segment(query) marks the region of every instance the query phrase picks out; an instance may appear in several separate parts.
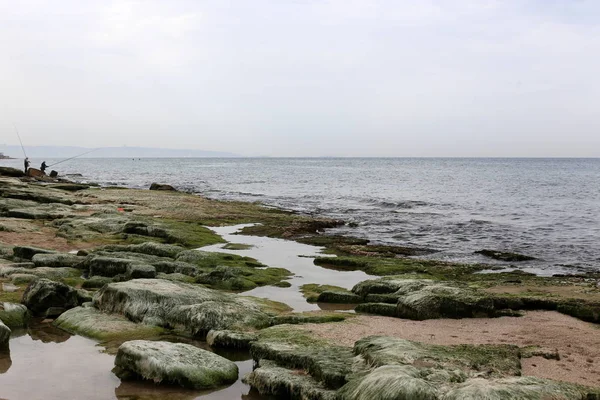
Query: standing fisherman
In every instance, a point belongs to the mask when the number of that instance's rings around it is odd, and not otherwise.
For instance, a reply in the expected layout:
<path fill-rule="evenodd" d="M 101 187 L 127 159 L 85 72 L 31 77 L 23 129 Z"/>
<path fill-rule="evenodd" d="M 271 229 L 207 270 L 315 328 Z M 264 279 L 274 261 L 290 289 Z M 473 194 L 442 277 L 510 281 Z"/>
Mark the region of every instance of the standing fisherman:
<path fill-rule="evenodd" d="M 30 165 L 30 162 L 27 156 L 24 161 L 24 171 L 26 174 L 28 170 Z"/>
<path fill-rule="evenodd" d="M 40 170 L 45 173 L 45 171 L 47 167 L 46 163 L 44 160 L 41 165 Z"/>

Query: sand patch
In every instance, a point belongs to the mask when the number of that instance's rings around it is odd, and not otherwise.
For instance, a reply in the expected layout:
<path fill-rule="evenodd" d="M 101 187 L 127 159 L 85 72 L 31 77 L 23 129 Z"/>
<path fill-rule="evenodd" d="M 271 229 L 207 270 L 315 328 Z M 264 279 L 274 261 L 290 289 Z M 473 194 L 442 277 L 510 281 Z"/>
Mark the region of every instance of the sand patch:
<path fill-rule="evenodd" d="M 486 319 L 446 319 L 415 321 L 376 316 L 359 316 L 343 323 L 313 324 L 304 325 L 300 328 L 312 331 L 316 336 L 334 340 L 341 345 L 351 346 L 360 338 L 371 335 L 387 335 L 432 344 L 448 345 L 461 344 L 515 344 L 521 346 L 539 346 L 549 350 L 556 350 L 560 356 L 560 360 L 547 360 L 541 357 L 534 357 L 522 360 L 523 375 L 540 377 L 592 386 L 600 386 L 600 327 L 556 312 L 548 311 L 530 311 L 522 317 L 506 317 Z"/>

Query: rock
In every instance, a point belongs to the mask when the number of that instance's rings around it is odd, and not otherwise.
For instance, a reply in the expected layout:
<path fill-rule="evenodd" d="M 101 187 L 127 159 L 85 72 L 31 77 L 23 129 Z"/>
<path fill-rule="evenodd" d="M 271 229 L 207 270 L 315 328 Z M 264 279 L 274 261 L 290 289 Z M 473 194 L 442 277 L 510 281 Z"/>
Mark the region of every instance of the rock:
<path fill-rule="evenodd" d="M 76 268 L 81 267 L 86 258 L 77 256 L 72 254 L 58 253 L 52 254 L 35 254 L 32 258 L 33 263 L 37 267 L 44 267 L 59 268 L 63 267 L 72 268 Z"/>
<path fill-rule="evenodd" d="M 7 292 L 14 292 L 18 291 L 19 287 L 14 285 L 10 283 L 2 283 L 2 291 Z"/>
<path fill-rule="evenodd" d="M 29 168 L 27 169 L 27 173 L 26 175 L 30 177 L 42 177 L 47 175 L 42 171 L 38 169 L 34 168 Z"/>
<path fill-rule="evenodd" d="M 84 289 L 76 289 L 78 298 L 78 304 L 82 304 L 90 302 L 91 303 L 93 299 L 92 293 Z"/>
<path fill-rule="evenodd" d="M 122 378 L 126 378 L 132 375 L 153 381 L 157 383 L 163 382 L 193 389 L 205 389 L 218 387 L 235 382 L 238 377 L 238 368 L 236 364 L 218 355 L 187 344 L 136 340 L 123 343 L 119 348 L 115 361 L 115 373 Z"/>
<path fill-rule="evenodd" d="M 11 209 L 6 213 L 8 217 L 13 218 L 27 219 L 38 220 L 53 220 L 63 218 L 65 214 L 58 212 L 52 212 L 42 208 L 32 207 L 33 208 L 21 209 Z"/>
<path fill-rule="evenodd" d="M 20 304 L 4 302 L 5 303 L 0 303 L 0 319 L 4 324 L 10 328 L 21 328 L 25 327 L 29 318 L 29 314 L 27 309 L 24 305 Z"/>
<path fill-rule="evenodd" d="M 255 342 L 258 338 L 257 334 L 250 332 L 245 332 L 226 330 L 210 330 L 207 335 L 206 340 L 211 347 L 224 348 L 245 349 L 249 349 L 252 342 Z"/>
<path fill-rule="evenodd" d="M 193 278 L 187 275 L 186 275 L 179 273 L 173 273 L 169 274 L 163 273 L 157 273 L 156 278 L 165 280 L 182 282 L 193 283 Z"/>
<path fill-rule="evenodd" d="M 59 282 L 52 281 L 48 279 L 40 279 L 33 282 L 28 286 L 23 295 L 23 302 L 32 313 L 36 315 L 51 317 L 58 315 L 63 311 L 80 305 L 77 290 L 69 286 Z"/>
<path fill-rule="evenodd" d="M 173 186 L 166 184 L 151 183 L 150 190 L 172 191 L 177 191 Z"/>
<path fill-rule="evenodd" d="M 28 246 L 13 246 L 13 252 L 14 256 L 18 258 L 31 260 L 35 254 L 52 254 L 56 251 L 39 248 Z"/>
<path fill-rule="evenodd" d="M 317 302 L 333 303 L 344 304 L 356 304 L 362 302 L 362 298 L 354 293 L 343 292 L 337 291 L 325 291 L 320 293 L 317 299 Z"/>
<path fill-rule="evenodd" d="M 127 273 L 128 268 L 139 263 L 140 262 L 126 259 L 93 256 L 87 260 L 86 263 L 89 268 L 89 272 L 90 276 L 96 276 L 113 277 L 118 275 Z"/>
<path fill-rule="evenodd" d="M 139 264 L 134 264 L 129 266 L 127 270 L 127 274 L 131 279 L 144 278 L 156 278 L 156 271 L 155 267 L 151 265 Z"/>
<path fill-rule="evenodd" d="M 201 286 L 158 279 L 136 279 L 130 281 L 106 284 L 94 297 L 94 306 L 104 312 L 121 314 L 133 321 L 165 327 L 181 327 L 191 334 L 202 336 L 212 329 L 261 328 L 270 325 L 270 317 L 269 310 L 271 305 L 281 308 L 281 304 L 262 299 L 238 296 L 209 289 Z"/>
<path fill-rule="evenodd" d="M 112 278 L 99 276 L 92 276 L 84 281 L 81 286 L 85 289 L 91 289 L 100 288 L 109 283 L 113 282 Z"/>
<path fill-rule="evenodd" d="M 11 331 L 1 320 L 0 322 L 0 351 L 7 350 L 9 345 L 9 341 L 11 333 Z"/>
<path fill-rule="evenodd" d="M 56 280 L 69 277 L 75 277 L 80 275 L 80 271 L 72 268 L 48 268 L 50 267 L 27 268 L 4 266 L 0 265 L 0 277 L 11 277 L 14 275 L 34 275 L 41 278 L 45 278 L 53 280 Z"/>
<path fill-rule="evenodd" d="M 182 274 L 188 276 L 196 276 L 198 273 L 198 267 L 192 264 L 184 262 L 176 261 L 172 262 L 168 261 L 163 261 L 151 264 L 155 267 L 157 272 L 168 274 Z"/>
<path fill-rule="evenodd" d="M 265 360 L 270 360 L 283 367 L 307 371 L 316 381 L 321 382 L 326 388 L 337 389 L 344 385 L 347 381 L 347 377 L 352 371 L 354 356 L 352 349 L 312 338 L 308 332 L 297 329 L 289 325 L 280 325 L 257 331 L 258 341 L 251 343 L 250 353 L 256 363 Z"/>
<path fill-rule="evenodd" d="M 10 167 L 8 167 L 0 166 L 0 175 L 4 176 L 13 177 L 21 177 L 25 176 L 25 174 L 23 170 Z"/>
<path fill-rule="evenodd" d="M 152 225 L 148 225 L 147 223 L 135 221 L 125 223 L 122 230 L 124 234 L 126 233 L 159 238 L 166 239 L 173 239 L 173 236 L 164 228 L 157 226 Z"/>
<path fill-rule="evenodd" d="M 339 392 L 341 400 L 394 400 L 405 399 L 436 400 L 440 399 L 438 390 L 434 382 L 429 382 L 422 378 L 420 372 L 417 368 L 407 365 L 387 365 L 375 369 L 371 372 L 357 379 L 351 381 L 342 388 Z"/>
<path fill-rule="evenodd" d="M 70 333 L 80 335 L 98 340 L 109 340 L 125 338 L 135 338 L 139 339 L 157 337 L 164 331 L 161 328 L 140 324 L 133 323 L 123 316 L 115 314 L 109 314 L 103 313 L 92 307 L 76 307 L 62 313 L 54 322 L 54 325 Z"/>
<path fill-rule="evenodd" d="M 401 279 L 387 277 L 381 279 L 361 282 L 351 290 L 373 304 L 362 304 L 356 307 L 356 312 L 368 312 L 403 318 L 419 320 L 438 318 L 457 318 L 490 317 L 503 315 L 502 311 L 495 308 L 493 297 L 461 283 L 448 281 Z M 395 311 L 389 305 L 384 303 L 395 303 Z"/>
<path fill-rule="evenodd" d="M 477 378 L 479 379 L 470 379 L 451 390 L 442 398 L 445 400 L 468 400 L 491 399 L 507 400 L 512 399 L 535 400 L 557 399 L 558 400 L 577 399 L 582 400 L 597 399 L 598 392 L 571 384 L 552 381 L 545 379 L 530 377 L 511 377 L 508 378 L 492 380 Z"/>
<path fill-rule="evenodd" d="M 39 279 L 39 277 L 33 274 L 16 273 L 11 275 L 10 274 L 11 282 L 16 285 L 24 284 L 28 284 L 35 280 Z"/>
<path fill-rule="evenodd" d="M 128 252 L 139 253 L 163 257 L 174 258 L 185 249 L 179 246 L 154 242 L 145 242 L 145 243 L 130 245 L 113 245 L 104 247 L 104 250 L 116 252 Z"/>
<path fill-rule="evenodd" d="M 77 191 L 86 190 L 84 189 L 89 189 L 90 186 L 85 184 L 67 183 L 58 183 L 60 184 L 56 184 L 48 185 L 48 187 L 55 189 L 57 189 L 74 192 Z"/>
<path fill-rule="evenodd" d="M 528 256 L 516 253 L 499 251 L 493 250 L 485 249 L 483 250 L 475 251 L 474 254 L 480 254 L 487 257 L 497 260 L 509 262 L 517 262 L 535 260 L 535 257 Z"/>
<path fill-rule="evenodd" d="M 308 375 L 284 368 L 279 367 L 274 363 L 266 361 L 261 361 L 260 367 L 253 371 L 244 378 L 244 382 L 258 390 L 260 394 L 267 396 L 276 396 L 277 398 L 288 399 L 332 400 L 337 400 L 338 398 L 336 391 L 327 389 L 320 383 Z M 377 397 L 371 397 L 369 400 L 380 399 Z"/>

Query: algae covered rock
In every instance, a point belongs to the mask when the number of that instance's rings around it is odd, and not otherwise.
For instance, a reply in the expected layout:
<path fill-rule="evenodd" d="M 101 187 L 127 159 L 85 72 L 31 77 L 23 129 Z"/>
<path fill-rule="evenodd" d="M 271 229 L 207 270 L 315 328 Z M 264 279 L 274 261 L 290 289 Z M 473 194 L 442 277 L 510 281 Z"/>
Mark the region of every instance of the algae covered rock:
<path fill-rule="evenodd" d="M 344 400 L 399 400 L 403 399 L 426 400 L 438 400 L 438 390 L 435 384 L 427 381 L 421 377 L 420 371 L 416 368 L 408 365 L 386 365 L 377 368 L 360 378 L 351 381 L 342 388 L 339 392 L 340 398 Z"/>
<path fill-rule="evenodd" d="M 66 310 L 75 307 L 79 305 L 79 298 L 77 290 L 69 286 L 59 282 L 52 281 L 48 279 L 40 279 L 31 283 L 24 292 L 22 301 L 33 314 L 42 316 L 51 317 L 59 315 Z"/>
<path fill-rule="evenodd" d="M 496 309 L 493 296 L 474 289 L 463 283 L 450 281 L 438 281 L 422 279 L 402 279 L 390 277 L 380 279 L 362 282 L 356 285 L 352 291 L 363 298 L 368 303 L 359 305 L 356 310 L 360 312 L 367 312 L 396 317 L 419 320 L 438 318 L 458 318 L 491 317 L 503 315 L 505 311 Z M 396 305 L 394 309 L 390 304 Z"/>
<path fill-rule="evenodd" d="M 480 254 L 487 257 L 497 260 L 508 262 L 518 262 L 535 260 L 537 258 L 529 256 L 511 252 L 498 251 L 496 250 L 482 249 L 484 250 L 475 251 L 474 254 Z"/>
<path fill-rule="evenodd" d="M 123 338 L 130 338 L 134 337 L 140 339 L 158 336 L 163 330 L 159 328 L 146 325 L 133 323 L 123 316 L 116 314 L 109 314 L 103 313 L 92 307 L 75 307 L 63 313 L 54 321 L 54 325 L 72 334 L 77 334 L 99 340 L 107 340 Z"/>
<path fill-rule="evenodd" d="M 245 377 L 243 381 L 256 389 L 263 395 L 268 395 L 277 396 L 278 398 L 293 399 L 328 400 L 336 400 L 339 398 L 335 390 L 328 389 L 321 383 L 317 381 L 309 375 L 292 370 L 280 367 L 274 363 L 266 361 L 262 361 L 259 367 Z M 373 397 L 368 400 L 377 398 Z"/>
<path fill-rule="evenodd" d="M 0 319 L 0 351 L 8 349 L 8 343 L 10 338 L 11 332 L 10 328 L 8 328 Z"/>
<path fill-rule="evenodd" d="M 29 313 L 27 307 L 21 304 L 11 303 L 5 302 L 0 304 L 0 319 L 4 324 L 10 328 L 20 328 L 25 327 L 29 318 Z"/>
<path fill-rule="evenodd" d="M 600 392 L 593 393 L 591 389 L 587 389 L 576 385 L 531 377 L 510 377 L 508 378 L 491 380 L 485 379 L 470 379 L 447 392 L 442 398 L 444 400 L 477 400 L 481 399 L 500 400 L 578 400 L 596 399 L 600 396 Z"/>
<path fill-rule="evenodd" d="M 85 260 L 85 258 L 77 256 L 73 254 L 65 254 L 57 253 L 49 254 L 39 253 L 32 256 L 32 261 L 36 267 L 44 267 L 59 268 L 63 267 L 72 268 L 76 268 L 80 266 Z"/>
<path fill-rule="evenodd" d="M 258 340 L 257 334 L 252 332 L 244 332 L 228 330 L 212 330 L 208 332 L 206 339 L 207 343 L 212 347 L 225 348 L 246 349 L 250 348 L 251 343 Z"/>
<path fill-rule="evenodd" d="M 35 254 L 49 254 L 56 253 L 55 251 L 29 246 L 13 246 L 13 252 L 14 256 L 18 258 L 31 260 Z"/>
<path fill-rule="evenodd" d="M 228 329 L 250 327 L 261 328 L 270 325 L 269 302 L 264 300 L 224 293 L 196 285 L 159 279 L 136 279 L 130 281 L 107 284 L 94 296 L 94 306 L 104 312 L 121 314 L 133 321 L 166 327 L 179 327 L 195 335 L 204 335 L 212 329 Z"/>
<path fill-rule="evenodd" d="M 114 245 L 106 246 L 103 250 L 114 252 L 131 252 L 164 257 L 173 258 L 186 249 L 179 246 L 154 242 L 143 242 L 145 243 L 130 245 Z"/>
<path fill-rule="evenodd" d="M 136 340 L 123 343 L 119 348 L 115 361 L 115 367 L 114 372 L 121 378 L 136 376 L 159 383 L 163 382 L 193 389 L 205 389 L 218 387 L 235 382 L 238 377 L 238 368 L 236 364 L 218 355 L 187 344 Z"/>

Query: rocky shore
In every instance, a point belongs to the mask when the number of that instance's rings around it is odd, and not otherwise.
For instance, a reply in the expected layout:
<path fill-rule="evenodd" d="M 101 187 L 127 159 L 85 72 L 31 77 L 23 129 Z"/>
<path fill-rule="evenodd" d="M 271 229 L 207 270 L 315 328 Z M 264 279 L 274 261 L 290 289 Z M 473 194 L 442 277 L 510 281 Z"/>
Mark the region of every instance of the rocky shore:
<path fill-rule="evenodd" d="M 158 386 L 181 387 L 190 390 L 220 389 L 241 379 L 261 395 L 295 399 L 600 399 L 600 274 L 542 277 L 520 271 L 517 264 L 530 258 L 526 255 L 479 250 L 506 263 L 506 267 L 450 263 L 419 258 L 431 250 L 371 244 L 363 239 L 328 235 L 326 230 L 344 222 L 307 217 L 250 203 L 215 201 L 158 186 L 151 190 L 106 188 L 48 180 L 33 180 L 3 167 L 0 173 L 0 353 L 10 354 L 11 333 L 35 321 L 96 341 L 115 357 L 113 373 L 124 381 L 152 381 Z M 299 274 L 281 265 L 269 265 L 256 258 L 248 243 L 229 243 L 208 227 L 244 224 L 241 234 L 289 240 L 321 248 L 321 255 L 311 260 L 329 280 L 308 282 L 299 288 L 289 282 Z M 324 309 L 354 308 L 355 312 L 317 311 L 296 313 L 286 302 L 286 296 L 300 292 L 309 301 Z M 213 352 L 228 349 L 248 352 L 254 361 L 253 371 L 241 377 L 237 364 Z M 342 271 L 362 271 L 368 278 L 350 288 L 331 284 Z M 276 299 L 245 293 L 275 286 L 280 294 Z M 220 244 L 222 253 L 201 249 Z M 193 345 L 205 341 L 208 349 Z"/>

